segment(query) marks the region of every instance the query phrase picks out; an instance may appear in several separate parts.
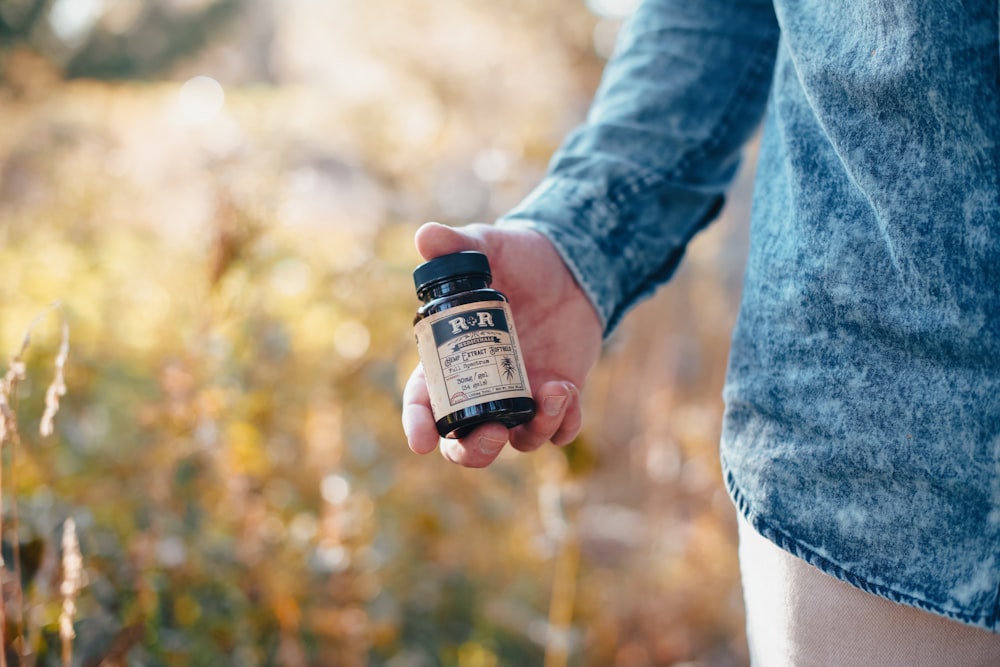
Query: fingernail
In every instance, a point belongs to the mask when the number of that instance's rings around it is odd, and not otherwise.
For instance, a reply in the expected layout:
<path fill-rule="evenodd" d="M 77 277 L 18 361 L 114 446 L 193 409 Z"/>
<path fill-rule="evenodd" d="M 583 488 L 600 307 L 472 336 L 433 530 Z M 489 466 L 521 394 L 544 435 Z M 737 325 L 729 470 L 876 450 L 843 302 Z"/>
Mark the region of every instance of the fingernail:
<path fill-rule="evenodd" d="M 496 455 L 507 442 L 485 437 L 487 436 L 481 436 L 478 440 L 478 446 L 482 454 L 490 456 Z"/>
<path fill-rule="evenodd" d="M 546 414 L 552 416 L 558 415 L 563 408 L 568 397 L 564 395 L 560 396 L 552 396 L 546 397 L 543 401 L 543 408 Z"/>

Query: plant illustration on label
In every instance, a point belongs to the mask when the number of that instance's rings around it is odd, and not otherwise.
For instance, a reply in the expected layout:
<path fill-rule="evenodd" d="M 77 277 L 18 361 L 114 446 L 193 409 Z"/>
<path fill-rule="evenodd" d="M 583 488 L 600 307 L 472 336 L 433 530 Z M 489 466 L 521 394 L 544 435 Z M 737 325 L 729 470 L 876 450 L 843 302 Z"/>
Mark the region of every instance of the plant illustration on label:
<path fill-rule="evenodd" d="M 501 361 L 502 372 L 508 383 L 512 381 L 516 373 L 516 371 L 513 360 L 506 355 Z"/>

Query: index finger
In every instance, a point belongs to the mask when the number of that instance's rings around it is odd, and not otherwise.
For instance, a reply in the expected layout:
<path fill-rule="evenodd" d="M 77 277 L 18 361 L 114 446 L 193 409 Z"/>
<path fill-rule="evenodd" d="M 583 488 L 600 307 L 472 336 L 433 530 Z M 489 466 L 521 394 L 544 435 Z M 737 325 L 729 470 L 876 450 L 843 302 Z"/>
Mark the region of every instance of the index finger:
<path fill-rule="evenodd" d="M 418 365 L 408 379 L 403 394 L 402 419 L 403 430 L 406 435 L 410 449 L 419 454 L 426 454 L 434 450 L 438 444 L 439 437 L 431 410 L 429 397 L 422 365 Z"/>
<path fill-rule="evenodd" d="M 430 406 L 429 395 L 422 366 L 418 365 L 409 378 L 403 393 L 402 424 L 411 450 L 419 454 L 428 454 L 440 445 L 442 454 L 450 461 L 468 467 L 479 468 L 486 467 L 496 459 L 508 438 L 508 430 L 499 423 L 490 423 L 481 425 L 472 432 L 460 439 L 446 439 L 439 436 Z"/>

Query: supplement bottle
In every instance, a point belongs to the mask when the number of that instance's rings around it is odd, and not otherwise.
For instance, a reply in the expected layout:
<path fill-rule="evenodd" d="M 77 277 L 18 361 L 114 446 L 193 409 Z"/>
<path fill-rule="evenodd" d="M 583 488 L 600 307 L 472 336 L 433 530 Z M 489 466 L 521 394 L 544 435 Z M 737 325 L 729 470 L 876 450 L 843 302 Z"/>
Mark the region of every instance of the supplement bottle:
<path fill-rule="evenodd" d="M 434 418 L 440 436 L 452 438 L 462 438 L 480 424 L 497 421 L 509 428 L 528 421 L 535 415 L 535 408 L 507 297 L 502 293 L 490 287 L 492 276 L 487 257 L 479 252 L 466 251 L 438 257 L 418 266 L 413 273 L 417 294 L 423 303 L 413 320 L 418 349 L 425 374 Z"/>

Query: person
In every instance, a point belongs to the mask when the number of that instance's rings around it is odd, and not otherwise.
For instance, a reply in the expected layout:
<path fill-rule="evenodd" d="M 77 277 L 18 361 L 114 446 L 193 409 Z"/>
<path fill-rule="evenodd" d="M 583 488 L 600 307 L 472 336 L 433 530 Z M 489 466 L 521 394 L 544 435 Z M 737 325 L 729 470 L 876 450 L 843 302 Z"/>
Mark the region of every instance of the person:
<path fill-rule="evenodd" d="M 721 458 L 725 481 L 740 516 L 741 562 L 751 660 L 758 665 L 1000 665 L 1000 364 L 1000 56 L 997 0 L 934 3 L 918 0 L 827 2 L 792 0 L 646 0 L 629 18 L 585 122 L 564 141 L 538 189 L 495 224 L 454 228 L 428 223 L 416 232 L 416 247 L 425 258 L 469 248 L 484 251 L 493 265 L 495 286 L 510 297 L 539 413 L 532 422 L 509 430 L 491 423 L 458 440 L 438 441 L 420 367 L 405 387 L 402 420 L 410 448 L 422 454 L 439 447 L 445 457 L 466 467 L 490 465 L 507 442 L 520 451 L 571 441 L 581 426 L 579 392 L 605 338 L 629 308 L 671 276 L 689 239 L 716 216 L 745 144 L 763 121 L 751 221 L 750 250 L 725 387 Z"/>

